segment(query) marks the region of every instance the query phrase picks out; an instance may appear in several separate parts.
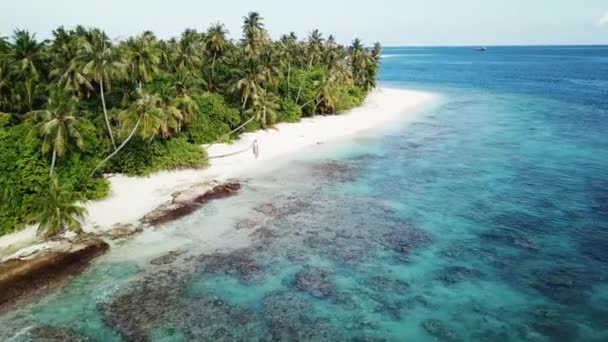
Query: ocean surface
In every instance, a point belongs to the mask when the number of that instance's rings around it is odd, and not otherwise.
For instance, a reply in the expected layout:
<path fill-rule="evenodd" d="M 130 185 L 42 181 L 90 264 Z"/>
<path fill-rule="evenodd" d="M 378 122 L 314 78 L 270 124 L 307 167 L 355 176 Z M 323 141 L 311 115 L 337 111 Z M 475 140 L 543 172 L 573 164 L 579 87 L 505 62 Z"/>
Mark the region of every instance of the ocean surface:
<path fill-rule="evenodd" d="M 608 47 L 496 47 L 480 53 L 471 48 L 385 48 L 381 76 L 381 85 L 432 91 L 439 95 L 437 102 L 417 113 L 416 119 L 342 141 L 304 150 L 291 162 L 270 166 L 243 180 L 244 188 L 239 196 L 214 202 L 186 218 L 113 245 L 112 251 L 56 292 L 0 317 L 0 340 L 25 341 L 38 338 L 76 339 L 82 337 L 100 341 L 142 340 L 159 341 L 294 341 L 608 341 Z"/>

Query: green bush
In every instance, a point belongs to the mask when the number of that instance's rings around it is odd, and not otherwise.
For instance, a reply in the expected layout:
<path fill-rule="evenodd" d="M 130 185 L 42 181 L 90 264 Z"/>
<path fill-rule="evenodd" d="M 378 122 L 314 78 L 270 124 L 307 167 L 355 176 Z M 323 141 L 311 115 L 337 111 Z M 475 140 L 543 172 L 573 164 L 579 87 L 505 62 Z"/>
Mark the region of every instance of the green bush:
<path fill-rule="evenodd" d="M 361 88 L 354 86 L 347 86 L 339 88 L 339 100 L 336 104 L 336 112 L 340 113 L 361 105 L 365 101 L 366 93 Z"/>
<path fill-rule="evenodd" d="M 197 115 L 194 121 L 187 126 L 184 133 L 190 143 L 199 144 L 210 143 L 220 139 L 227 134 L 233 129 L 237 127 L 241 121 L 239 110 L 228 105 L 221 95 L 205 94 L 195 98 L 199 108 Z"/>
<path fill-rule="evenodd" d="M 155 140 L 151 142 L 145 141 L 138 138 L 133 138 L 117 156 L 109 162 L 110 166 L 107 168 L 106 172 L 124 173 L 133 176 L 137 176 L 148 175 L 158 171 L 202 167 L 207 165 L 205 158 L 206 154 L 203 148 L 187 141 L 186 137 L 177 137 L 167 140 Z"/>
<path fill-rule="evenodd" d="M 12 118 L 10 114 L 0 112 L 0 128 L 3 128 L 9 126 L 10 123 Z"/>
<path fill-rule="evenodd" d="M 152 163 L 147 169 L 149 173 L 164 170 L 171 170 L 189 168 L 200 168 L 208 165 L 205 159 L 206 155 L 205 150 L 200 146 L 189 143 L 186 138 L 180 137 L 152 144 Z"/>
<path fill-rule="evenodd" d="M 0 188 L 2 192 L 0 196 L 0 235 L 6 234 L 22 227 L 27 224 L 29 215 L 35 211 L 36 200 L 48 190 L 49 180 L 50 157 L 42 154 L 40 139 L 33 132 L 36 126 L 28 121 L 19 125 L 13 126 L 8 129 L 0 128 Z M 86 143 L 84 150 L 79 152 L 74 146 L 67 158 L 58 160 L 56 171 L 60 179 L 60 183 L 73 189 L 78 199 L 82 200 L 103 198 L 109 193 L 109 184 L 106 179 L 89 177 L 91 170 L 100 159 L 96 154 L 102 144 L 96 133 L 95 129 L 90 122 L 84 120 L 77 126 Z"/>
<path fill-rule="evenodd" d="M 242 132 L 253 132 L 261 129 L 262 128 L 258 120 L 252 120 L 243 127 Z"/>
<path fill-rule="evenodd" d="M 296 104 L 293 100 L 286 98 L 282 98 L 280 104 L 280 111 L 278 117 L 278 122 L 288 122 L 292 123 L 301 121 L 302 111 L 300 106 Z"/>
<path fill-rule="evenodd" d="M 314 101 L 317 95 L 318 86 L 327 71 L 321 68 L 312 68 L 311 70 L 297 69 L 293 72 L 290 90 L 291 98 L 296 99 L 301 84 L 300 98 L 297 102 L 301 105 L 307 104 L 301 109 L 301 116 L 303 117 L 315 115 L 314 110 L 315 110 Z M 286 88 L 285 82 L 282 81 L 281 88 L 284 93 Z"/>

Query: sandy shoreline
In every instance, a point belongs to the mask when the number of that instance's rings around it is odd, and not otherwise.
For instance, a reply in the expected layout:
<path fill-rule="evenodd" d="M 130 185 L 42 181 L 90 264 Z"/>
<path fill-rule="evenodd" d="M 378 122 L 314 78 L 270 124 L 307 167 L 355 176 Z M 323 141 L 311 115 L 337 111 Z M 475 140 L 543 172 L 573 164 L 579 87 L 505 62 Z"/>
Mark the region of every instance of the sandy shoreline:
<path fill-rule="evenodd" d="M 184 190 L 193 185 L 208 181 L 216 180 L 220 181 L 241 176 L 279 156 L 286 156 L 302 148 L 348 136 L 396 120 L 406 120 L 413 117 L 419 107 L 432 101 L 437 95 L 426 92 L 387 88 L 379 88 L 369 95 L 364 105 L 342 115 L 307 118 L 296 124 L 282 123 L 272 129 L 243 134 L 239 140 L 232 144 L 221 144 L 212 146 L 208 150 L 209 156 L 224 155 L 247 149 L 256 139 L 259 147 L 259 158 L 255 158 L 251 150 L 229 157 L 211 160 L 211 165 L 207 169 L 170 171 L 157 173 L 147 177 L 130 177 L 123 175 L 116 175 L 109 178 L 111 185 L 111 194 L 104 200 L 86 203 L 88 214 L 83 226 L 86 232 L 100 233 L 106 231 L 119 224 L 135 223 L 145 215 L 169 200 L 173 193 Z M 36 242 L 35 227 L 29 227 L 24 230 L 0 237 L 0 257 L 3 249 L 13 249 L 30 245 Z"/>

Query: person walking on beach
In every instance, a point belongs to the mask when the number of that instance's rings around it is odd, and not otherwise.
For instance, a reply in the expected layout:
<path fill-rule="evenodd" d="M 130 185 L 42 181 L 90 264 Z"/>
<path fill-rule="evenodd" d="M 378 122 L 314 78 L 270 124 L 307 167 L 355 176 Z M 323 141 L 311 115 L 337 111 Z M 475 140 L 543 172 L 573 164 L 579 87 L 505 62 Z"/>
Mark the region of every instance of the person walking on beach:
<path fill-rule="evenodd" d="M 253 153 L 256 159 L 258 159 L 259 155 L 259 150 L 258 143 L 257 139 L 253 141 L 252 147 Z"/>

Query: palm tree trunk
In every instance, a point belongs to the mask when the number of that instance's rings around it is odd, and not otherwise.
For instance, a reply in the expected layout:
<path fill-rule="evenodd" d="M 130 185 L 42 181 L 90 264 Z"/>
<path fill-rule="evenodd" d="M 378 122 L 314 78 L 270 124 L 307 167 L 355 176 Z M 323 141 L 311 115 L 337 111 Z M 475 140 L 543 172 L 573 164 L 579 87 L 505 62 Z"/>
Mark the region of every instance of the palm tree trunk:
<path fill-rule="evenodd" d="M 117 148 L 109 120 L 106 107 L 104 91 L 103 82 L 103 77 L 100 77 L 100 91 L 104 116 L 109 135 L 113 146 L 115 151 Z"/>
<path fill-rule="evenodd" d="M 31 81 L 26 81 L 25 83 L 27 96 L 28 98 L 27 103 L 29 111 L 32 111 L 33 107 L 32 94 L 32 88 Z"/>
<path fill-rule="evenodd" d="M 288 67 L 287 80 L 288 91 L 287 93 L 289 97 L 290 95 L 290 82 L 291 66 L 291 62 L 292 61 L 288 60 Z"/>
<path fill-rule="evenodd" d="M 209 83 L 208 87 L 209 91 L 212 91 L 212 81 L 214 73 L 214 67 L 216 60 L 217 52 L 214 52 L 212 63 L 211 70 L 209 78 Z"/>
<path fill-rule="evenodd" d="M 300 109 L 302 109 L 309 104 L 314 101 L 316 101 L 316 99 L 312 99 L 314 100 L 311 100 L 307 102 L 300 107 Z"/>
<path fill-rule="evenodd" d="M 253 115 L 252 117 L 242 124 L 225 135 L 223 136 L 229 136 L 238 131 L 244 127 L 256 118 Z M 216 141 L 204 147 L 207 149 L 208 149 L 218 143 L 220 139 L 217 139 Z"/>
<path fill-rule="evenodd" d="M 248 95 L 246 96 L 245 97 L 242 107 L 242 111 L 244 111 L 248 100 Z"/>
<path fill-rule="evenodd" d="M 249 123 L 255 119 L 255 116 L 252 116 L 251 118 L 242 124 L 241 125 L 230 132 L 227 134 L 230 135 L 238 131 L 244 127 Z"/>
<path fill-rule="evenodd" d="M 304 82 L 307 79 L 305 78 L 304 80 L 300 82 L 300 84 L 298 92 L 295 103 L 297 104 L 299 100 Z M 308 72 L 312 67 L 313 58 L 311 55 L 310 63 L 309 61 Z M 305 76 L 307 76 L 306 74 Z"/>
<path fill-rule="evenodd" d="M 137 121 L 135 126 L 129 135 L 121 145 L 113 152 L 96 166 L 90 175 L 91 177 L 108 161 L 112 158 L 129 142 L 136 132 L 139 126 L 142 119 L 142 116 L 140 116 Z"/>
<path fill-rule="evenodd" d="M 54 176 L 53 175 L 56 162 L 57 153 L 56 148 L 53 148 L 52 158 L 51 162 L 50 173 L 50 177 Z"/>

